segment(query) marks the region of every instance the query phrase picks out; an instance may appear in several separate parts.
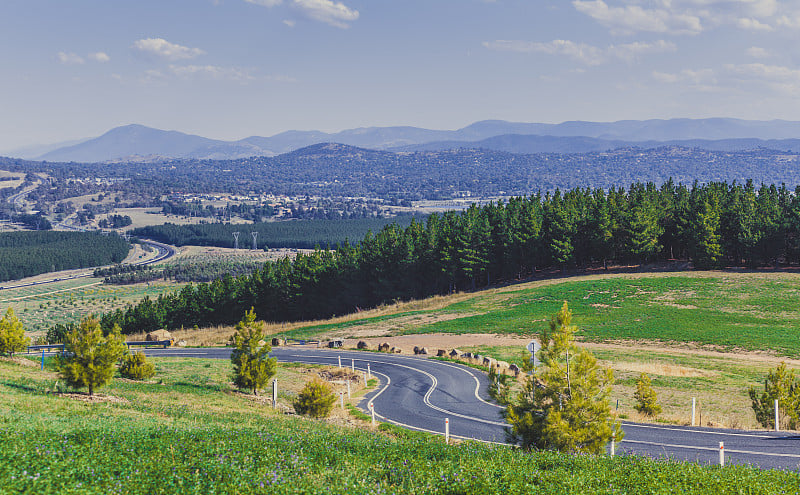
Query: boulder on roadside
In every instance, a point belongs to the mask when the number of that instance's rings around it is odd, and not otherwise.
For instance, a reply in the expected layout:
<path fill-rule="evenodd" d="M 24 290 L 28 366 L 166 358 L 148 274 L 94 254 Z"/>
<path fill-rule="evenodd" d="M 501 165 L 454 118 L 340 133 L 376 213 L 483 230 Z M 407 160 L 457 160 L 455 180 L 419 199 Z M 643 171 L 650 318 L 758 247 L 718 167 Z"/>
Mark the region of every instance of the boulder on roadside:
<path fill-rule="evenodd" d="M 364 350 L 369 348 L 368 344 L 364 341 L 362 340 L 357 343 L 357 349 Z"/>
<path fill-rule="evenodd" d="M 427 355 L 428 353 L 428 351 L 426 347 L 420 347 L 419 350 L 419 354 L 422 355 Z"/>
<path fill-rule="evenodd" d="M 454 359 L 457 359 L 461 354 L 461 353 L 458 349 L 454 349 L 450 351 L 449 356 Z"/>
<path fill-rule="evenodd" d="M 391 350 L 392 353 L 402 353 L 402 350 L 400 348 L 396 347 L 392 347 Z"/>
<path fill-rule="evenodd" d="M 160 330 L 155 330 L 147 334 L 144 341 L 152 342 L 170 340 L 172 340 L 172 337 L 171 333 L 164 329 L 158 329 Z"/>
<path fill-rule="evenodd" d="M 511 364 L 508 368 L 510 372 L 514 373 L 515 376 L 518 376 L 520 372 L 520 367 L 515 364 Z"/>
<path fill-rule="evenodd" d="M 378 347 L 378 351 L 381 352 L 389 352 L 390 350 L 390 346 L 388 343 L 384 342 L 385 343 L 381 343 Z"/>
<path fill-rule="evenodd" d="M 278 338 L 272 338 L 271 340 L 271 344 L 273 347 L 280 346 L 281 344 L 281 340 Z"/>
<path fill-rule="evenodd" d="M 443 349 L 438 349 L 436 355 L 438 357 L 446 357 L 447 355 L 447 351 Z"/>
<path fill-rule="evenodd" d="M 188 344 L 187 343 L 184 339 L 177 341 L 175 345 L 179 347 L 184 347 Z"/>

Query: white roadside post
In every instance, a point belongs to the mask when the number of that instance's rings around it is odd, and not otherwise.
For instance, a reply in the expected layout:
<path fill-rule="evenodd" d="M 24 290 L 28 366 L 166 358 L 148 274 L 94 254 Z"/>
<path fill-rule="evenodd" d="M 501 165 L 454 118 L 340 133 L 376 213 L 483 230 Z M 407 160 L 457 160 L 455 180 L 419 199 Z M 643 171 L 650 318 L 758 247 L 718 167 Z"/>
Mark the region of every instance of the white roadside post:
<path fill-rule="evenodd" d="M 774 424 L 775 428 L 774 428 L 776 432 L 779 431 L 779 400 L 775 398 L 774 405 Z"/>
<path fill-rule="evenodd" d="M 445 441 L 448 445 L 449 443 L 450 434 L 449 427 L 449 418 L 445 418 Z"/>
<path fill-rule="evenodd" d="M 367 374 L 368 378 L 371 378 L 371 374 L 370 363 L 367 363 Z"/>
<path fill-rule="evenodd" d="M 541 346 L 537 340 L 533 340 L 527 344 L 526 348 L 531 354 L 530 361 L 532 364 L 532 370 L 530 374 L 532 382 L 532 399 L 536 400 L 535 399 L 535 367 L 541 364 L 536 355 L 541 348 Z"/>
<path fill-rule="evenodd" d="M 351 384 L 349 378 L 347 381 L 347 391 L 348 399 L 351 399 Z"/>
<path fill-rule="evenodd" d="M 276 407 L 277 399 L 277 379 L 273 379 L 272 396 L 272 407 L 274 408 Z"/>
<path fill-rule="evenodd" d="M 719 445 L 719 462 L 720 466 L 724 466 L 724 442 L 720 442 Z"/>
<path fill-rule="evenodd" d="M 695 426 L 695 420 L 696 402 L 696 398 L 693 397 L 692 400 L 691 419 L 691 426 Z"/>
<path fill-rule="evenodd" d="M 341 368 L 342 368 L 341 360 L 341 356 L 338 356 L 338 367 Z"/>
<path fill-rule="evenodd" d="M 615 454 L 615 441 L 616 435 L 615 431 L 612 431 L 611 441 L 610 446 L 610 457 L 614 458 Z"/>
<path fill-rule="evenodd" d="M 374 405 L 371 401 L 368 406 L 371 412 L 371 413 L 372 418 L 371 423 L 373 427 L 375 424 L 375 414 Z"/>
<path fill-rule="evenodd" d="M 355 359 L 351 359 L 351 371 L 355 372 L 354 360 Z"/>

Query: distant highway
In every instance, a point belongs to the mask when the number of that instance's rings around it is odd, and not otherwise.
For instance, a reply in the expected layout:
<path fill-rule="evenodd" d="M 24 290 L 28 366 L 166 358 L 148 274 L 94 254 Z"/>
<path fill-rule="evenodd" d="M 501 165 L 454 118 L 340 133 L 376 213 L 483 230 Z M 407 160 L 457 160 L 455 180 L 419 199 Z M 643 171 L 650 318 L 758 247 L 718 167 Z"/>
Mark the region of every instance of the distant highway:
<path fill-rule="evenodd" d="M 136 265 L 150 265 L 168 259 L 176 254 L 176 248 L 170 245 L 147 239 L 139 239 L 143 244 L 147 244 L 156 249 L 158 253 L 155 258 L 135 262 L 129 264 Z M 32 286 L 44 285 L 56 282 L 91 277 L 95 268 L 91 268 L 91 271 L 81 273 L 67 276 L 55 277 L 51 279 L 17 284 L 0 286 L 0 291 L 8 289 L 13 289 Z"/>
<path fill-rule="evenodd" d="M 451 435 L 456 437 L 504 444 L 506 425 L 500 415 L 501 407 L 488 402 L 486 375 L 466 366 L 418 357 L 297 347 L 278 347 L 270 354 L 282 362 L 296 362 L 337 366 L 340 356 L 343 367 L 353 366 L 360 372 L 366 371 L 368 365 L 381 384 L 379 388 L 367 394 L 359 405 L 364 411 L 371 400 L 378 418 L 410 429 L 443 434 L 445 418 L 449 418 Z M 615 448 L 618 454 L 674 459 L 711 465 L 719 462 L 719 442 L 725 442 L 726 464 L 749 464 L 766 469 L 798 470 L 800 459 L 800 437 L 791 432 L 749 431 L 624 422 L 625 439 Z M 149 356 L 162 356 L 230 359 L 230 348 L 146 349 Z"/>

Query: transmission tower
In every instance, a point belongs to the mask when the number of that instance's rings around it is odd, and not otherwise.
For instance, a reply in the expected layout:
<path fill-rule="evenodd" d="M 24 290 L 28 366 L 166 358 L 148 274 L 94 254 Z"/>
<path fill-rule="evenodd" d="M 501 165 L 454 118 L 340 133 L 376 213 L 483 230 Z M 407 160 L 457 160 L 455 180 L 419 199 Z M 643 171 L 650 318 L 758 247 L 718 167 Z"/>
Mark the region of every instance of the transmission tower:
<path fill-rule="evenodd" d="M 240 232 L 233 232 L 233 236 L 235 241 L 234 244 L 234 249 L 238 249 L 239 247 L 239 236 Z"/>
<path fill-rule="evenodd" d="M 253 250 L 257 250 L 257 242 L 258 232 L 251 232 L 251 234 L 253 241 L 252 248 Z"/>

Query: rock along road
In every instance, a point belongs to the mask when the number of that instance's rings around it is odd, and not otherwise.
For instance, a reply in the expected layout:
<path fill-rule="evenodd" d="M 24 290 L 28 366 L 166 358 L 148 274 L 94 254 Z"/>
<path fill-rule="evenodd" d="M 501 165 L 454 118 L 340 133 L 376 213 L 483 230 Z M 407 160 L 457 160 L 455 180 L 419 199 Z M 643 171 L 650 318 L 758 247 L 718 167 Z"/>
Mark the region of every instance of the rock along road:
<path fill-rule="evenodd" d="M 506 443 L 506 425 L 500 415 L 502 408 L 488 401 L 486 376 L 479 371 L 462 365 L 430 359 L 392 354 L 297 347 L 274 348 L 271 355 L 280 361 L 338 366 L 340 357 L 342 366 L 364 372 L 368 366 L 373 375 L 379 379 L 380 385 L 364 397 L 359 406 L 363 411 L 371 401 L 378 419 L 411 429 L 439 434 L 444 434 L 445 418 L 449 419 L 451 437 L 489 442 Z M 717 464 L 719 460 L 719 443 L 724 442 L 726 464 L 749 464 L 766 469 L 771 468 L 797 470 L 800 465 L 800 436 L 785 432 L 747 431 L 622 422 L 626 438 L 616 446 L 616 453 L 663 458 L 667 457 L 704 464 Z M 229 359 L 229 348 L 191 348 L 187 349 L 147 349 L 147 354 L 153 356 L 210 358 Z"/>

